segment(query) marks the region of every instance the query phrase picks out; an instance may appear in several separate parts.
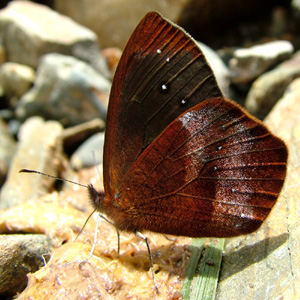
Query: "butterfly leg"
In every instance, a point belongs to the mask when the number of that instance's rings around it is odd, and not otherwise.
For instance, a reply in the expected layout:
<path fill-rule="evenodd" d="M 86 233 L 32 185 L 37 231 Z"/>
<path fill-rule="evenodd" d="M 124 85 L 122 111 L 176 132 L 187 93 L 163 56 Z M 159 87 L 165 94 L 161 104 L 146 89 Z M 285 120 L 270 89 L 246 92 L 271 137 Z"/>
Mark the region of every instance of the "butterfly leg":
<path fill-rule="evenodd" d="M 99 217 L 100 217 L 106 221 L 110 224 L 114 226 L 116 230 L 117 234 L 118 242 L 118 253 L 120 253 L 120 233 L 118 229 L 115 224 L 104 215 L 99 213 Z"/>
<path fill-rule="evenodd" d="M 93 254 L 95 247 L 97 243 L 97 234 L 99 226 L 100 219 L 101 215 L 99 213 L 97 219 L 97 220 L 95 228 L 94 236 L 93 245 L 89 255 L 87 259 L 85 260 L 89 260 Z"/>
<path fill-rule="evenodd" d="M 141 232 L 137 231 L 134 233 L 139 237 L 144 240 L 147 246 L 148 251 L 150 260 L 152 275 L 155 288 L 157 293 L 159 293 L 159 291 L 155 278 L 154 267 L 153 263 L 153 259 L 151 251 L 149 242 L 147 237 L 144 236 Z"/>
<path fill-rule="evenodd" d="M 100 218 L 104 219 L 106 221 L 115 227 L 116 229 L 118 240 L 118 254 L 120 251 L 120 234 L 118 229 L 114 223 L 108 219 L 105 215 L 98 213 L 97 221 L 96 223 L 94 235 L 93 245 L 89 255 L 87 259 L 85 260 L 87 261 L 90 259 L 93 254 L 95 247 L 97 243 L 97 234 L 99 226 Z M 91 216 L 94 213 L 92 213 L 87 220 L 88 221 Z M 82 232 L 82 231 L 83 230 L 79 231 Z M 75 240 L 77 239 L 77 236 Z"/>
<path fill-rule="evenodd" d="M 88 257 L 83 261 L 79 264 L 82 265 L 89 261 L 89 260 L 92 256 L 96 245 L 97 243 L 97 233 L 99 225 L 100 219 L 100 214 L 98 214 L 97 220 L 95 228 L 93 244 Z M 87 220 L 90 218 L 93 213 L 92 213 Z M 81 230 L 79 234 L 83 231 Z M 77 236 L 75 240 L 76 240 L 78 236 Z M 86 226 L 86 223 L 85 224 Z"/>

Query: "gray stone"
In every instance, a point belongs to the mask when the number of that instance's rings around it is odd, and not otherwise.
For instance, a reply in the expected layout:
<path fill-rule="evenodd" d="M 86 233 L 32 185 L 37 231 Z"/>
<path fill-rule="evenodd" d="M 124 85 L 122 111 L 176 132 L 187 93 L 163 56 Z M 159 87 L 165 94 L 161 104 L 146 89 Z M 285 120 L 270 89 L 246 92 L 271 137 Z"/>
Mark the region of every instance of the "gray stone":
<path fill-rule="evenodd" d="M 24 120 L 31 116 L 37 115 L 42 116 L 47 119 L 53 119 L 58 120 L 65 126 L 71 126 L 100 117 L 105 118 L 111 83 L 104 77 L 87 64 L 73 57 L 57 54 L 47 54 L 42 59 L 38 69 L 35 85 L 21 98 L 16 111 L 18 118 Z"/>
<path fill-rule="evenodd" d="M 296 10 L 300 11 L 300 0 L 292 0 L 291 2 L 291 6 Z"/>
<path fill-rule="evenodd" d="M 39 234 L 13 234 L 11 235 L 0 235 L 0 246 L 1 250 L 0 255 L 0 296 L 13 296 L 16 294 L 21 292 L 26 287 L 28 279 L 26 275 L 29 273 L 33 273 L 39 269 L 39 268 L 44 266 L 46 256 L 50 257 L 52 245 L 49 238 L 45 235 Z"/>
<path fill-rule="evenodd" d="M 1 117 L 0 118 L 0 142 L 1 140 L 0 147 L 0 184 L 1 186 L 6 177 L 12 160 L 16 150 L 16 142 L 10 133 L 8 127 L 5 123 Z"/>
<path fill-rule="evenodd" d="M 45 6 L 28 1 L 11 1 L 6 8 L 2 9 L 0 13 L 0 28 L 3 44 L 6 50 L 8 60 L 36 68 L 40 57 L 47 53 L 55 52 L 69 55 L 73 55 L 81 59 L 89 62 L 106 76 L 111 76 L 104 60 L 99 53 L 99 48 L 96 34 L 90 30 L 78 24 L 69 18 L 58 13 Z"/>
<path fill-rule="evenodd" d="M 7 98 L 10 98 L 10 106 L 14 106 L 19 97 L 23 96 L 32 86 L 35 79 L 35 70 L 30 67 L 12 62 L 8 62 L 1 65 L 0 70 L 0 79 L 1 85 Z"/>
<path fill-rule="evenodd" d="M 212 49 L 206 45 L 200 42 L 197 42 L 199 46 L 203 52 L 215 75 L 217 79 L 217 81 L 220 87 L 223 92 L 225 97 L 230 98 L 230 88 L 229 71 L 227 67 L 223 61 L 217 53 Z"/>
<path fill-rule="evenodd" d="M 294 49 L 292 44 L 288 41 L 273 41 L 261 45 L 257 45 L 247 49 L 239 49 L 235 50 L 233 54 L 233 58 L 229 62 L 229 66 L 231 73 L 230 77 L 232 82 L 236 84 L 249 84 L 254 80 L 260 75 L 269 69 L 273 66 L 289 58 L 292 54 Z"/>
<path fill-rule="evenodd" d="M 291 82 L 294 79 L 300 76 L 300 50 L 293 55 L 291 59 L 284 62 L 274 69 L 261 75 L 252 85 L 246 99 L 245 104 L 246 109 L 251 113 L 261 118 L 265 117 L 272 107 L 282 96 L 287 87 Z"/>
<path fill-rule="evenodd" d="M 104 0 L 100 1 L 96 0 L 82 1 L 76 5 L 72 2 L 61 0 L 57 0 L 55 3 L 55 9 L 61 13 L 69 16 L 73 19 L 91 29 L 97 33 L 100 43 L 104 47 L 118 47 L 123 49 L 133 31 L 144 15 L 150 11 L 158 11 L 171 20 L 175 20 L 179 18 L 182 11 L 191 0 L 173 0 L 171 5 L 164 1 L 158 0 L 149 1 L 145 0 L 135 1 L 137 0 L 129 0 L 125 1 L 121 0 L 117 0 L 113 1 L 109 0 Z"/>
<path fill-rule="evenodd" d="M 71 165 L 74 169 L 78 169 L 77 170 L 82 168 L 94 166 L 103 162 L 103 157 L 104 134 L 105 133 L 97 133 L 88 139 L 75 151 L 70 160 Z"/>
<path fill-rule="evenodd" d="M 76 126 L 70 127 L 64 130 L 63 135 L 63 142 L 64 148 L 67 153 L 69 152 L 73 152 L 77 147 L 90 137 L 99 132 L 100 132 L 104 131 L 105 127 L 105 122 L 101 119 L 97 118 L 99 119 L 94 119 L 90 121 L 80 124 Z"/>
<path fill-rule="evenodd" d="M 8 174 L 8 178 L 2 188 L 0 196 L 0 208 L 7 208 L 24 202 L 30 199 L 36 199 L 48 192 L 54 181 L 53 179 L 35 174 L 19 173 L 19 170 L 25 168 L 41 171 L 56 176 L 62 160 L 62 136 L 63 128 L 58 122 L 52 121 L 44 122 L 40 117 L 33 117 L 25 122 L 21 128 L 19 134 L 19 141 L 17 151 L 14 157 Z"/>

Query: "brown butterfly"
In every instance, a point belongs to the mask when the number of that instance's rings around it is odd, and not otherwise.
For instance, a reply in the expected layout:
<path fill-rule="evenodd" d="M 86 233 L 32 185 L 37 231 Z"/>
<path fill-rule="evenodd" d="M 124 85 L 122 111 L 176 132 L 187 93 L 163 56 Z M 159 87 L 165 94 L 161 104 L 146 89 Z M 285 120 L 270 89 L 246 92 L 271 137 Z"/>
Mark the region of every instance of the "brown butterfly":
<path fill-rule="evenodd" d="M 234 102 L 224 98 L 213 73 L 202 52 L 192 38 L 182 29 L 155 12 L 150 12 L 141 21 L 130 38 L 121 58 L 114 77 L 109 101 L 104 151 L 104 191 L 96 191 L 92 185 L 88 186 L 91 200 L 96 210 L 105 214 L 118 230 L 137 233 L 146 241 L 152 266 L 152 259 L 148 240 L 139 232 L 150 231 L 166 234 L 194 237 L 231 237 L 250 233 L 258 229 L 270 212 L 282 188 L 286 174 L 287 148 L 284 142 L 269 131 L 265 125 Z"/>

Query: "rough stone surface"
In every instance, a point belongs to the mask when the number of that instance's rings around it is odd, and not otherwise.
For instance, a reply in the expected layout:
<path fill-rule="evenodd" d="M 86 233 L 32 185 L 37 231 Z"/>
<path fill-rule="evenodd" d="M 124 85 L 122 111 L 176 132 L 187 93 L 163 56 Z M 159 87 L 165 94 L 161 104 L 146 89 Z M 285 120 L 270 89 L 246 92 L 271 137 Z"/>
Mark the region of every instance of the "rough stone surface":
<path fill-rule="evenodd" d="M 215 75 L 217 79 L 217 81 L 220 87 L 223 92 L 225 97 L 230 98 L 230 89 L 229 70 L 228 68 L 217 53 L 212 49 L 206 45 L 200 42 L 197 42 L 198 46 L 200 47 L 203 52 Z"/>
<path fill-rule="evenodd" d="M 284 62 L 279 65 L 274 69 L 270 71 L 265 73 L 255 80 L 248 94 L 245 102 L 245 106 L 248 111 L 253 114 L 260 118 L 264 118 L 270 110 L 275 103 L 281 98 L 288 85 L 290 84 L 292 80 L 300 76 L 300 51 L 298 51 L 288 60 Z"/>
<path fill-rule="evenodd" d="M 1 85 L 4 90 L 6 97 L 10 98 L 10 105 L 13 106 L 21 96 L 23 96 L 32 86 L 35 79 L 35 70 L 30 67 L 22 65 L 16 63 L 8 62 L 0 66 L 0 79 Z"/>
<path fill-rule="evenodd" d="M 73 19 L 96 32 L 100 41 L 101 47 L 118 47 L 123 49 L 128 39 L 132 32 L 144 15 L 150 11 L 158 11 L 168 18 L 173 20 L 177 20 L 182 10 L 189 1 L 190 0 L 173 0 L 171 6 L 169 0 L 165 1 L 155 0 L 156 1 L 138 0 L 140 1 L 132 0 L 127 1 L 119 0 L 112 1 L 108 0 L 101 0 L 103 1 L 93 0 L 81 1 L 74 5 L 73 1 L 57 0 L 59 1 L 55 1 L 55 9 L 61 13 L 69 16 Z"/>
<path fill-rule="evenodd" d="M 111 47 L 113 48 L 106 48 L 101 51 L 101 53 L 106 60 L 107 60 L 109 68 L 112 74 L 114 74 L 118 65 L 119 61 L 121 57 L 122 53 L 121 49 L 116 47 Z"/>
<path fill-rule="evenodd" d="M 23 120 L 35 115 L 40 115 L 47 119 L 52 119 L 60 121 L 65 126 L 71 126 L 100 117 L 105 118 L 111 83 L 104 77 L 87 64 L 73 57 L 57 54 L 47 54 L 42 59 L 37 72 L 37 76 L 34 87 L 31 89 L 21 98 L 16 111 L 18 117 Z"/>
<path fill-rule="evenodd" d="M 299 169 L 300 157 L 299 153 L 300 119 L 300 80 L 296 79 L 289 87 L 283 97 L 272 110 L 265 121 L 271 130 L 285 141 L 289 149 L 288 171 L 284 187 L 269 217 L 259 230 L 253 234 L 232 239 L 228 239 L 222 266 L 221 276 L 217 292 L 217 299 L 227 300 L 232 299 L 299 299 L 300 273 L 300 200 Z"/>
<path fill-rule="evenodd" d="M 70 160 L 71 166 L 75 169 L 79 169 L 93 166 L 102 163 L 103 159 L 104 133 L 97 133 L 88 139 L 75 151 Z"/>
<path fill-rule="evenodd" d="M 64 149 L 66 153 L 73 153 L 76 148 L 86 140 L 90 137 L 99 132 L 100 132 L 104 131 L 105 127 L 105 122 L 101 119 L 98 118 L 81 124 L 76 126 L 70 127 L 64 130 L 63 135 L 63 141 Z"/>
<path fill-rule="evenodd" d="M 47 259 L 43 258 L 47 256 L 50 257 L 50 253 L 52 246 L 50 240 L 46 235 L 34 234 L 22 235 L 15 234 L 11 235 L 0 235 L 0 279 L 0 296 L 4 297 L 7 296 L 12 296 L 23 291 L 26 286 L 28 281 L 27 274 L 36 272 L 39 268 L 43 266 Z"/>
<path fill-rule="evenodd" d="M 2 41 L 5 48 L 8 60 L 33 67 L 37 67 L 40 57 L 47 53 L 55 52 L 74 56 L 90 62 L 95 68 L 102 71 L 105 76 L 110 76 L 106 64 L 99 54 L 99 49 L 96 34 L 90 30 L 78 24 L 69 18 L 58 13 L 45 6 L 28 1 L 11 1 L 0 13 L 0 29 L 2 37 Z"/>
<path fill-rule="evenodd" d="M 7 125 L 0 116 L 0 169 L 0 186 L 2 185 L 6 177 L 12 160 L 16 150 L 16 142 L 10 133 Z"/>
<path fill-rule="evenodd" d="M 236 84 L 246 84 L 250 83 L 260 75 L 271 67 L 289 58 L 292 54 L 294 49 L 292 44 L 288 41 L 275 41 L 263 44 L 254 46 L 248 49 L 242 48 L 235 50 L 233 54 L 233 58 L 229 62 L 229 68 L 231 72 L 231 81 Z"/>
<path fill-rule="evenodd" d="M 36 170 L 55 175 L 62 161 L 62 133 L 63 129 L 61 125 L 54 121 L 45 122 L 40 118 L 34 117 L 24 123 L 19 134 L 19 142 L 17 151 L 13 159 L 12 164 L 9 170 L 8 177 L 1 190 L 0 199 L 0 208 L 7 208 L 21 203 L 30 199 L 36 199 L 48 192 L 49 188 L 53 183 L 53 179 L 42 177 L 44 176 L 23 173 L 19 173 L 19 169 L 27 168 Z"/>

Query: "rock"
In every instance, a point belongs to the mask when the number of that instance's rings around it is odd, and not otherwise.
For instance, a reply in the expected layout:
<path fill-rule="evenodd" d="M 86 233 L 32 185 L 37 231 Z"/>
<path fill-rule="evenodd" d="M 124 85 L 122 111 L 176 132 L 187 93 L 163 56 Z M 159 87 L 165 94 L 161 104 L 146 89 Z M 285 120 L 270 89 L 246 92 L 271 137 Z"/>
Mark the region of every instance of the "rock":
<path fill-rule="evenodd" d="M 300 11 L 300 1 L 298 0 L 292 0 L 291 5 L 293 8 Z"/>
<path fill-rule="evenodd" d="M 267 43 L 261 45 L 257 45 L 247 49 L 242 49 L 242 48 L 235 50 L 233 54 L 233 58 L 229 62 L 229 66 L 231 73 L 230 77 L 232 82 L 235 84 L 249 84 L 260 75 L 269 69 L 273 66 L 289 58 L 292 54 L 294 49 L 292 44 L 288 41 L 275 41 Z"/>
<path fill-rule="evenodd" d="M 245 106 L 248 111 L 262 119 L 267 114 L 275 103 L 281 98 L 288 85 L 290 84 L 292 80 L 300 76 L 300 50 L 293 55 L 291 59 L 284 62 L 274 69 L 261 75 L 252 85 L 245 102 Z"/>
<path fill-rule="evenodd" d="M 16 119 L 11 119 L 13 120 L 10 120 L 8 124 L 11 132 L 14 136 L 17 136 L 18 133 L 22 124 L 21 123 L 20 121 Z"/>
<path fill-rule="evenodd" d="M 74 169 L 79 170 L 79 169 L 94 166 L 99 164 L 103 162 L 103 157 L 104 133 L 97 133 L 88 139 L 75 151 L 70 160 L 71 165 Z"/>
<path fill-rule="evenodd" d="M 0 68 L 0 78 L 1 84 L 4 90 L 6 97 L 10 98 L 10 106 L 14 107 L 18 99 L 26 93 L 32 86 L 35 79 L 35 70 L 30 67 L 15 63 L 9 62 L 3 64 Z"/>
<path fill-rule="evenodd" d="M 15 140 L 10 133 L 7 125 L 0 116 L 0 142 L 1 140 L 0 147 L 0 186 L 2 185 L 6 177 L 12 160 L 16 150 L 16 142 Z"/>
<path fill-rule="evenodd" d="M 0 235 L 0 246 L 1 250 L 0 255 L 0 296 L 3 297 L 13 296 L 17 293 L 22 292 L 26 287 L 28 280 L 26 275 L 29 273 L 35 273 L 40 267 L 44 266 L 45 262 L 49 259 L 52 246 L 50 240 L 46 235 L 36 234 L 18 235 L 20 234 L 13 234 L 11 235 Z"/>
<path fill-rule="evenodd" d="M 106 222 L 100 221 L 101 231 L 93 256 L 89 257 L 91 246 L 88 242 L 67 243 L 58 248 L 53 250 L 51 262 L 34 274 L 30 274 L 27 288 L 18 296 L 19 300 L 26 300 L 30 297 L 37 299 L 44 299 L 43 295 L 51 292 L 51 299 L 60 299 L 62 294 L 69 299 L 79 299 L 83 294 L 85 299 L 165 299 L 180 299 L 172 295 L 178 294 L 184 277 L 184 272 L 187 266 L 190 255 L 187 244 L 190 240 L 179 236 L 176 243 L 169 241 L 162 235 L 147 234 L 155 243 L 154 257 L 156 272 L 156 279 L 161 294 L 157 297 L 149 267 L 149 256 L 144 244 L 136 235 L 125 233 L 121 234 L 123 241 L 120 255 L 116 250 L 116 233 L 114 228 Z M 88 237 L 93 240 L 93 231 Z"/>
<path fill-rule="evenodd" d="M 70 17 L 79 23 L 91 29 L 96 33 L 103 48 L 108 47 L 117 47 L 123 49 L 129 37 L 143 16 L 150 11 L 158 11 L 166 17 L 172 20 L 177 20 L 185 6 L 191 0 L 172 1 L 172 5 L 169 5 L 159 0 L 149 2 L 143 1 L 137 2 L 134 0 L 125 1 L 119 0 L 115 1 L 105 0 L 100 2 L 96 0 L 83 1 L 78 5 L 74 5 L 70 2 L 62 0 L 57 0 L 55 3 L 55 9 L 59 12 Z"/>
<path fill-rule="evenodd" d="M 93 119 L 93 120 L 86 122 L 76 126 L 70 127 L 64 130 L 63 135 L 63 143 L 65 152 L 69 153 L 73 153 L 76 148 L 86 140 L 90 137 L 96 133 L 103 131 L 104 131 L 105 126 L 105 122 L 103 120 L 99 119 Z"/>
<path fill-rule="evenodd" d="M 56 175 L 60 166 L 62 159 L 62 133 L 63 129 L 61 125 L 54 121 L 45 122 L 40 118 L 34 117 L 24 123 L 19 133 L 19 139 L 18 148 L 9 170 L 8 177 L 2 188 L 0 198 L 0 208 L 7 208 L 21 203 L 30 199 L 37 199 L 42 195 L 48 192 L 53 183 L 53 179 L 31 174 L 19 173 L 19 170 L 25 168 L 41 171 L 52 175 Z"/>
<path fill-rule="evenodd" d="M 22 204 L 5 209 L 0 209 L 0 233 L 4 234 L 19 232 L 24 233 L 42 233 L 47 235 L 56 248 L 67 242 L 73 242 L 76 237 L 84 225 L 85 222 L 92 211 L 86 188 L 80 187 L 73 184 L 73 192 L 68 186 L 68 191 L 54 192 L 45 195 L 36 200 L 30 200 L 22 203 Z M 95 221 L 93 220 L 87 224 L 80 237 L 87 242 L 86 229 L 89 233 L 89 239 L 93 233 L 95 228 Z M 32 191 L 35 188 L 31 187 Z M 32 176 L 38 176 L 37 174 Z"/>
<path fill-rule="evenodd" d="M 78 24 L 69 18 L 58 13 L 45 6 L 28 1 L 11 1 L 6 8 L 2 9 L 0 13 L 0 28 L 3 44 L 6 50 L 7 58 L 10 61 L 27 65 L 34 68 L 38 67 L 38 62 L 41 56 L 48 53 L 54 52 L 77 57 L 90 63 L 98 70 L 106 76 L 111 76 L 104 60 L 99 54 L 99 48 L 96 34 L 90 30 Z"/>
<path fill-rule="evenodd" d="M 119 48 L 115 47 L 111 48 L 106 48 L 101 51 L 101 53 L 108 63 L 108 65 L 113 75 L 115 72 L 122 54 L 122 52 Z"/>
<path fill-rule="evenodd" d="M 100 42 L 103 47 L 118 47 L 123 49 L 130 35 L 138 23 L 147 12 L 152 11 L 157 11 L 167 18 L 178 24 L 187 30 L 196 39 L 201 37 L 201 41 L 218 48 L 222 45 L 227 44 L 236 45 L 240 40 L 240 36 L 247 37 L 252 33 L 249 26 L 253 29 L 253 18 L 258 16 L 258 12 L 270 27 L 270 21 L 265 16 L 271 16 L 273 6 L 276 8 L 280 5 L 288 5 L 290 0 L 265 1 L 253 0 L 247 4 L 241 1 L 232 0 L 213 2 L 209 0 L 174 0 L 170 2 L 157 0 L 149 1 L 142 0 L 138 2 L 135 0 L 118 0 L 112 1 L 108 0 L 96 1 L 98 0 L 81 1 L 79 5 L 74 5 L 72 1 L 55 0 L 55 9 L 61 13 L 68 16 L 97 33 Z M 246 20 L 252 20 L 241 31 L 239 24 Z M 261 29 L 257 28 L 258 34 L 262 34 Z"/>
<path fill-rule="evenodd" d="M 219 85 L 224 94 L 225 97 L 230 98 L 230 86 L 229 75 L 229 71 L 227 67 L 218 54 L 212 49 L 206 45 L 200 42 L 197 42 L 200 48 L 203 52 L 212 69 L 213 70 L 216 77 Z"/>
<path fill-rule="evenodd" d="M 34 115 L 42 116 L 47 119 L 53 119 L 58 120 L 65 126 L 73 126 L 99 117 L 106 118 L 106 112 L 111 83 L 104 77 L 86 63 L 72 57 L 59 54 L 47 54 L 42 59 L 37 72 L 37 77 L 34 87 L 30 90 L 21 98 L 16 111 L 18 118 L 24 120 Z"/>
<path fill-rule="evenodd" d="M 273 108 L 265 121 L 272 132 L 283 138 L 289 149 L 288 169 L 284 187 L 271 213 L 259 230 L 249 235 L 228 239 L 222 264 L 222 269 L 216 299 L 228 300 L 233 299 L 299 299 L 299 292 L 300 278 L 299 274 L 300 266 L 300 221 L 299 217 L 300 209 L 299 171 L 300 127 L 300 119 L 299 115 L 300 107 L 299 97 L 300 93 L 300 79 L 296 79 L 291 83 L 283 97 Z"/>
<path fill-rule="evenodd" d="M 0 65 L 4 64 L 6 61 L 7 61 L 5 48 L 3 46 L 1 42 L 0 47 Z"/>

